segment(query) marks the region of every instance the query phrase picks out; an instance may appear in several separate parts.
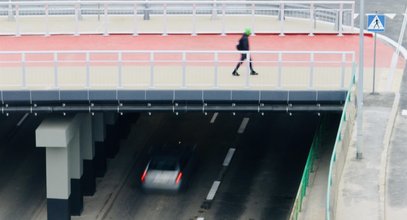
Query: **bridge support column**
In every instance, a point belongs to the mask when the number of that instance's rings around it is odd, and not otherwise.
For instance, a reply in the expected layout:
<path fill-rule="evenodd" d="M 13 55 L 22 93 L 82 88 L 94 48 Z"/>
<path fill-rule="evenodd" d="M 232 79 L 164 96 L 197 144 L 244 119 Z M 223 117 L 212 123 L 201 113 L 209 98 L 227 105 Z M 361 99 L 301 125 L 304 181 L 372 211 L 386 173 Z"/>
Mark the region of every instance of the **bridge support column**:
<path fill-rule="evenodd" d="M 81 175 L 80 169 L 79 138 L 79 132 L 77 120 L 73 117 L 63 117 L 59 118 L 49 118 L 43 121 L 36 130 L 36 147 L 46 147 L 46 172 L 47 194 L 47 219 L 51 220 L 56 219 L 70 219 L 71 213 L 80 213 L 83 208 L 83 200 L 79 189 L 76 185 L 77 179 Z"/>
<path fill-rule="evenodd" d="M 120 129 L 117 122 L 118 117 L 116 113 L 110 112 L 106 112 L 108 113 L 104 113 L 104 118 L 106 125 L 106 135 L 107 133 L 106 140 L 106 154 L 107 158 L 114 158 L 118 152 L 119 151 L 120 143 L 119 133 Z"/>
<path fill-rule="evenodd" d="M 83 160 L 83 166 L 82 187 L 82 191 L 84 196 L 93 196 L 96 190 L 95 171 L 95 164 L 94 160 L 95 152 L 95 147 L 92 134 L 92 116 L 86 113 L 82 113 L 77 115 L 81 116 L 80 117 L 80 141 L 81 157 Z"/>
<path fill-rule="evenodd" d="M 95 155 L 94 159 L 95 167 L 95 173 L 96 177 L 103 177 L 105 174 L 107 169 L 106 152 L 105 140 L 106 134 L 105 125 L 104 120 L 103 113 L 95 113 L 93 117 L 92 118 L 92 134 L 94 139 L 95 149 Z"/>
<path fill-rule="evenodd" d="M 71 192 L 70 201 L 71 215 L 78 216 L 82 214 L 83 208 L 83 196 L 81 184 L 82 182 L 83 169 L 83 165 L 81 156 L 80 143 L 81 118 L 80 115 L 76 115 L 72 121 L 73 125 L 72 127 L 74 134 L 73 138 L 68 146 L 69 152 L 69 163 L 71 180 Z"/>

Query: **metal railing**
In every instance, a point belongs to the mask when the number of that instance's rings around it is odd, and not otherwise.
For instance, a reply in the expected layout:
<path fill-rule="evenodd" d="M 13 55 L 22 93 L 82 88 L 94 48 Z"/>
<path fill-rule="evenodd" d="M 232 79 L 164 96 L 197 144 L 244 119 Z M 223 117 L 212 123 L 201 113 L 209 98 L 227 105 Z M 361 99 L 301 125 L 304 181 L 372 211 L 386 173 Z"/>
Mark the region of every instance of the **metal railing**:
<path fill-rule="evenodd" d="M 58 89 L 69 87 L 80 89 L 89 89 L 102 87 L 112 89 L 139 88 L 158 89 L 167 87 L 185 89 L 210 88 L 232 88 L 291 89 L 314 89 L 343 90 L 351 77 L 355 60 L 355 52 L 330 51 L 213 51 L 120 51 L 111 50 L 107 51 L 0 51 L 0 87 L 4 88 L 17 87 L 24 89 L 33 87 Z M 252 58 L 255 69 L 260 72 L 260 76 L 250 76 L 249 62 L 244 63 L 240 71 L 241 77 L 233 77 L 231 73 L 239 59 L 240 53 L 245 53 Z"/>
<path fill-rule="evenodd" d="M 344 166 L 348 148 L 352 137 L 352 132 L 355 118 L 356 114 L 356 104 L 355 102 L 356 86 L 355 82 L 356 76 L 354 75 L 350 85 L 346 99 L 341 117 L 335 142 L 330 161 L 327 185 L 326 204 L 326 209 L 325 207 L 326 215 L 325 220 L 335 219 L 336 200 L 337 198 L 340 178 Z"/>
<path fill-rule="evenodd" d="M 296 197 L 291 213 L 289 220 L 295 220 L 299 219 L 299 215 L 302 209 L 303 201 L 307 193 L 307 189 L 311 172 L 314 172 L 314 163 L 317 158 L 318 158 L 318 154 L 321 142 L 321 138 L 324 125 L 324 121 L 323 120 L 321 124 L 318 128 L 314 136 L 313 140 L 306 162 L 302 176 L 299 188 Z"/>
<path fill-rule="evenodd" d="M 7 28 L 4 24 L 0 30 L 0 34 L 12 34 L 16 35 L 29 34 L 76 34 L 98 33 L 107 35 L 111 33 L 127 33 L 136 35 L 142 33 L 157 33 L 165 35 L 171 33 L 188 33 L 194 35 L 200 33 L 217 33 L 222 34 L 240 32 L 246 27 L 251 27 L 255 33 L 279 33 L 283 35 L 287 30 L 287 25 L 294 18 L 298 21 L 304 21 L 297 27 L 304 26 L 307 28 L 295 31 L 313 34 L 318 28 L 317 23 L 324 22 L 334 24 L 329 31 L 340 34 L 347 32 L 353 32 L 354 22 L 354 1 L 348 1 L 220 1 L 146 1 L 16 1 L 0 2 L 0 17 L 6 18 L 11 26 Z M 25 18 L 30 18 L 30 22 L 34 22 L 31 18 L 39 18 L 38 25 L 23 24 Z M 153 28 L 149 25 L 152 21 L 158 22 L 157 27 Z M 241 17 L 238 23 L 233 18 L 237 16 Z M 60 18 L 64 18 L 64 25 L 60 25 Z M 116 17 L 118 19 L 114 25 L 111 25 Z M 350 26 L 349 30 L 343 27 Z M 180 19 L 171 19 L 176 17 Z"/>

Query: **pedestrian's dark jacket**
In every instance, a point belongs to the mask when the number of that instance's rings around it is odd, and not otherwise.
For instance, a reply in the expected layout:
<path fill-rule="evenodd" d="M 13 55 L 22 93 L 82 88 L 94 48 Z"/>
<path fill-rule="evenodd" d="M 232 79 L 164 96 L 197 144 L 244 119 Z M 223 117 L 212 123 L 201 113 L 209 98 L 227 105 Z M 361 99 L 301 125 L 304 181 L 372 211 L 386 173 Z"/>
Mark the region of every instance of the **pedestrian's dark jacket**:
<path fill-rule="evenodd" d="M 249 50 L 249 43 L 248 36 L 245 34 L 243 34 L 239 41 L 239 43 L 237 49 L 240 50 Z"/>

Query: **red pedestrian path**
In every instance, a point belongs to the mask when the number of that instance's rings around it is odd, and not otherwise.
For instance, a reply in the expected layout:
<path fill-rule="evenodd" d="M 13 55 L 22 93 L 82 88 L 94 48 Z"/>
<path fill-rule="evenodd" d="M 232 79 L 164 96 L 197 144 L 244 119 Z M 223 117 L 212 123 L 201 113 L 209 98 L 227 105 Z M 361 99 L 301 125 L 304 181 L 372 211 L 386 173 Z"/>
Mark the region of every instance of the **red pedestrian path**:
<path fill-rule="evenodd" d="M 214 35 L 201 35 L 197 36 L 183 35 L 171 35 L 167 36 L 155 35 L 142 35 L 138 36 L 126 35 L 112 35 L 108 36 L 96 35 L 83 35 L 79 36 L 63 35 L 54 35 L 49 37 L 41 36 L 23 36 L 19 37 L 9 36 L 0 37 L 0 51 L 9 51 L 58 50 L 224 50 L 228 51 L 235 50 L 235 46 L 240 35 L 230 35 L 226 36 Z M 359 46 L 359 39 L 358 35 L 347 35 L 340 37 L 333 35 L 319 35 L 311 37 L 306 35 L 289 35 L 282 37 L 275 35 L 258 35 L 250 38 L 251 50 L 258 51 L 264 51 L 268 50 L 279 51 L 356 51 L 356 62 Z M 391 58 L 395 48 L 378 39 L 377 50 L 377 67 L 386 68 L 390 67 Z M 369 35 L 365 37 L 365 66 L 371 67 L 373 64 L 373 38 Z M 403 67 L 405 63 L 404 59 L 399 59 L 399 67 Z"/>

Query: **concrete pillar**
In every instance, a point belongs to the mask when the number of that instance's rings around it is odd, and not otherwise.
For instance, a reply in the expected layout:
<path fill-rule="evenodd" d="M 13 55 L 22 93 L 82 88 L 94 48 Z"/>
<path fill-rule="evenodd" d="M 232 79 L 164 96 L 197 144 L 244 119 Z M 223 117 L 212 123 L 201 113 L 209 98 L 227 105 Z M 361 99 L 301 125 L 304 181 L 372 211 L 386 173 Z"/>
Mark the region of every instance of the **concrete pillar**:
<path fill-rule="evenodd" d="M 62 118 L 49 118 L 43 121 L 36 130 L 36 147 L 46 147 L 46 172 L 47 194 L 47 216 L 49 220 L 59 219 L 70 219 L 71 178 L 72 172 L 70 171 L 71 167 L 70 162 L 72 156 L 70 154 L 75 152 L 76 150 L 69 149 L 78 142 L 75 138 L 77 129 L 75 129 L 75 123 L 73 123 L 73 117 L 64 117 Z"/>
<path fill-rule="evenodd" d="M 104 120 L 103 113 L 95 113 L 93 117 L 92 118 L 92 134 L 94 139 L 95 149 L 94 164 L 95 162 L 95 173 L 96 177 L 102 177 L 105 175 L 107 168 L 106 154 L 105 141 L 106 133 Z"/>
<path fill-rule="evenodd" d="M 119 131 L 120 129 L 117 122 L 118 116 L 116 113 L 108 112 L 104 114 L 104 118 L 106 125 L 106 142 L 105 140 L 106 146 L 106 154 L 107 158 L 114 158 L 118 152 L 119 150 L 120 142 L 119 135 Z"/>
<path fill-rule="evenodd" d="M 78 216 L 82 213 L 83 209 L 83 197 L 81 183 L 82 182 L 83 168 L 80 146 L 80 139 L 81 117 L 77 114 L 72 121 L 73 124 L 72 127 L 74 135 L 72 139 L 68 145 L 69 155 L 69 159 L 71 182 L 71 192 L 70 201 L 71 215 Z"/>
<path fill-rule="evenodd" d="M 91 196 L 95 194 L 96 188 L 95 161 L 94 163 L 95 151 L 95 144 L 93 140 L 92 129 L 92 116 L 87 113 L 81 113 L 77 115 L 79 115 L 80 119 L 80 143 L 81 157 L 83 161 L 83 167 L 82 184 L 81 182 L 82 188 L 82 192 L 84 196 Z"/>

